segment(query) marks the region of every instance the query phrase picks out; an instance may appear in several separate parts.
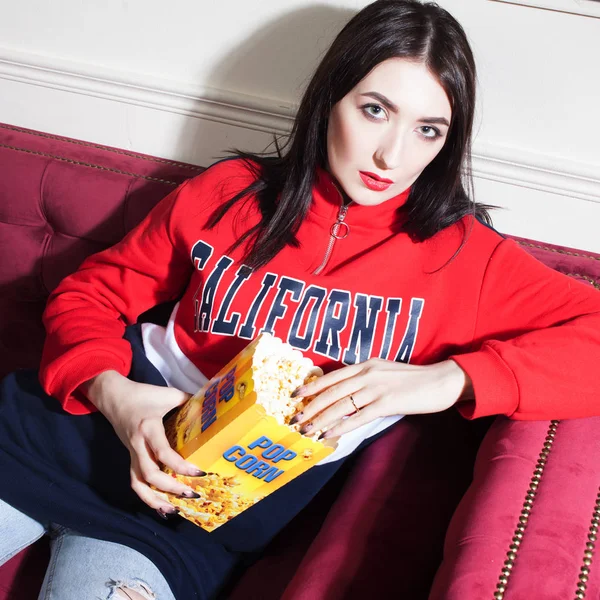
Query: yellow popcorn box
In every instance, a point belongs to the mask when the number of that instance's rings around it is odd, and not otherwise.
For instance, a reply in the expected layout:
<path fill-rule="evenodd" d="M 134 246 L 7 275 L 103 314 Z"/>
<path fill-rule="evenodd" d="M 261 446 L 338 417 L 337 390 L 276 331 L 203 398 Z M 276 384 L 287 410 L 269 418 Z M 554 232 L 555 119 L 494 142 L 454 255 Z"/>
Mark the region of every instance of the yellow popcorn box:
<path fill-rule="evenodd" d="M 337 444 L 329 439 L 321 442 L 301 434 L 287 423 L 304 405 L 304 398 L 292 399 L 291 392 L 307 381 L 323 373 L 311 361 L 289 345 L 268 334 L 262 334 L 240 353 L 166 421 L 165 428 L 172 447 L 187 460 L 208 473 L 201 478 L 171 474 L 191 487 L 201 496 L 196 499 L 181 498 L 167 493 L 160 494 L 175 506 L 181 515 L 209 531 L 217 528 L 304 472 L 333 452 Z"/>

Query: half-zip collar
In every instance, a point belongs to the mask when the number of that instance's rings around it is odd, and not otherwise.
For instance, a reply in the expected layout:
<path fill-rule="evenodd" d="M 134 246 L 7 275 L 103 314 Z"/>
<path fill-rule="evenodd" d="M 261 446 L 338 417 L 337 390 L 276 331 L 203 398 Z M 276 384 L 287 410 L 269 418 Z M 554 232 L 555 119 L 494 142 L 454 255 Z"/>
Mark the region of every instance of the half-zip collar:
<path fill-rule="evenodd" d="M 351 228 L 355 226 L 364 226 L 374 229 L 384 229 L 392 232 L 403 220 L 403 216 L 397 210 L 405 204 L 409 196 L 410 188 L 400 194 L 378 205 L 372 206 L 363 206 L 351 201 L 345 216 L 345 221 Z M 341 207 L 344 202 L 344 197 L 333 177 L 324 168 L 318 167 L 313 194 L 313 201 L 309 210 L 318 216 L 327 219 L 332 223 L 336 221 Z"/>
<path fill-rule="evenodd" d="M 313 272 L 314 275 L 318 275 L 324 270 L 328 263 L 336 241 L 345 239 L 350 234 L 350 226 L 344 221 L 350 204 L 341 204 L 338 213 L 336 222 L 332 226 L 330 232 L 330 237 L 328 245 L 325 252 L 323 260 L 319 266 Z"/>

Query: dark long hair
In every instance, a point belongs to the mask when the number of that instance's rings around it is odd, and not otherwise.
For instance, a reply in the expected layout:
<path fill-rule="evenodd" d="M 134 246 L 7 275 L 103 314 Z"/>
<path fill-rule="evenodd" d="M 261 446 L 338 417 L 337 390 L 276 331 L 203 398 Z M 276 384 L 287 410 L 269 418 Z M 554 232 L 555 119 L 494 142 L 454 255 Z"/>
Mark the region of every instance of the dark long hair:
<path fill-rule="evenodd" d="M 228 210 L 241 200 L 256 196 L 262 217 L 260 222 L 234 243 L 231 249 L 245 243 L 244 263 L 255 268 L 265 266 L 286 244 L 297 245 L 296 234 L 309 209 L 317 167 L 327 165 L 326 136 L 329 116 L 333 106 L 345 96 L 382 61 L 398 57 L 421 61 L 435 75 L 449 98 L 453 110 L 450 128 L 443 148 L 412 185 L 408 200 L 402 209 L 406 214 L 401 228 L 416 241 L 424 241 L 469 213 L 491 224 L 486 206 L 471 201 L 472 184 L 470 160 L 471 137 L 475 105 L 476 71 L 473 56 L 462 26 L 446 11 L 434 3 L 423 4 L 416 0 L 377 0 L 355 15 L 338 35 L 316 70 L 302 98 L 290 136 L 283 148 L 276 147 L 276 156 L 235 151 L 256 174 L 256 180 L 214 212 L 206 225 L 213 228 Z"/>

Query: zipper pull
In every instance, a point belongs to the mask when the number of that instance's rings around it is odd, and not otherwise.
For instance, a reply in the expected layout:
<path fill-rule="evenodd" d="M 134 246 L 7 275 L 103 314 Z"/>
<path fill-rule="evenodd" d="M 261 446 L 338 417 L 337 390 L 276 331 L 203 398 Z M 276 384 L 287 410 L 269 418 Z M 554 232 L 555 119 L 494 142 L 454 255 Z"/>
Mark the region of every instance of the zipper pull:
<path fill-rule="evenodd" d="M 332 226 L 330 230 L 331 236 L 336 239 L 345 239 L 349 235 L 350 229 L 349 225 L 344 220 L 346 216 L 348 209 L 348 205 L 341 205 L 338 215 L 337 220 Z"/>
<path fill-rule="evenodd" d="M 322 262 L 318 268 L 313 271 L 313 275 L 318 275 L 323 271 L 329 261 L 336 240 L 344 239 L 349 235 L 350 229 L 349 225 L 344 220 L 348 210 L 348 205 L 342 204 L 338 213 L 337 219 L 330 229 L 330 239 Z"/>

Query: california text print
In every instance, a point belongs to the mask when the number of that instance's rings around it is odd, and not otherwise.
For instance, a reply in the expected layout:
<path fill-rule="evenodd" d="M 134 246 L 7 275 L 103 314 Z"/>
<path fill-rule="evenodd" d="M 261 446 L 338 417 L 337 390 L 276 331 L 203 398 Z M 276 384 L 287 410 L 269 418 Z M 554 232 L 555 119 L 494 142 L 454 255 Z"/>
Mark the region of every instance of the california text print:
<path fill-rule="evenodd" d="M 225 255 L 210 261 L 214 248 L 200 240 L 193 245 L 192 256 L 195 268 L 206 273 L 194 297 L 194 331 L 251 339 L 261 332 L 270 333 L 286 341 L 299 350 L 312 352 L 346 364 L 352 364 L 376 357 L 409 363 L 414 348 L 425 303 L 422 298 L 411 298 L 407 307 L 403 307 L 403 298 L 387 298 L 339 289 L 330 289 L 312 284 L 307 286 L 306 281 L 268 272 L 264 273 L 258 292 L 244 293 L 243 287 L 253 283 L 252 278 L 256 276 L 248 266 L 241 265 L 235 273 L 226 273 L 233 263 L 233 259 Z M 405 328 L 402 337 L 395 335 L 396 328 L 403 323 Z M 236 300 L 235 313 L 230 309 Z M 239 298 L 245 303 L 240 305 Z M 241 315 L 247 315 L 243 321 Z"/>

